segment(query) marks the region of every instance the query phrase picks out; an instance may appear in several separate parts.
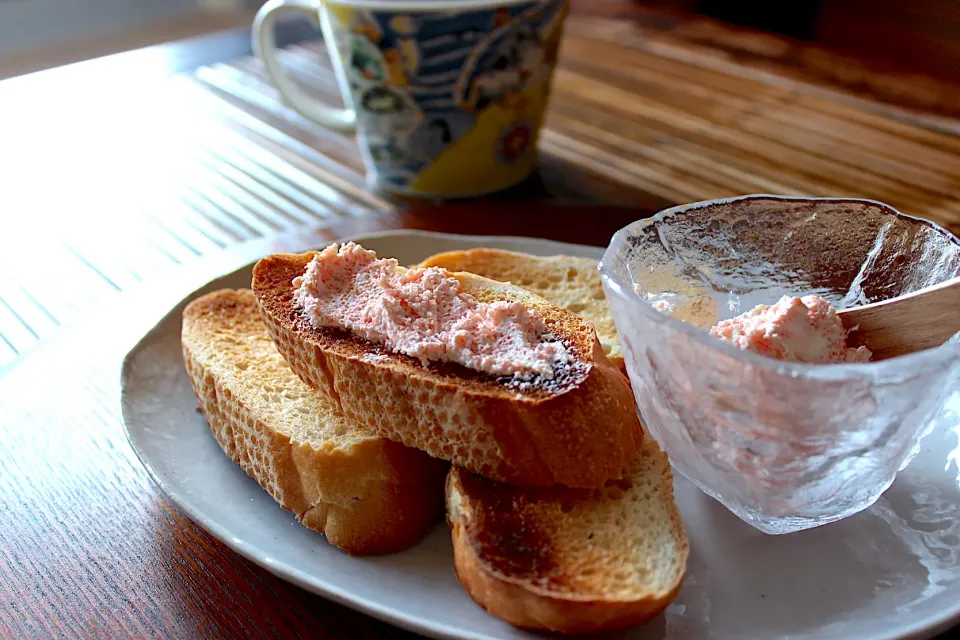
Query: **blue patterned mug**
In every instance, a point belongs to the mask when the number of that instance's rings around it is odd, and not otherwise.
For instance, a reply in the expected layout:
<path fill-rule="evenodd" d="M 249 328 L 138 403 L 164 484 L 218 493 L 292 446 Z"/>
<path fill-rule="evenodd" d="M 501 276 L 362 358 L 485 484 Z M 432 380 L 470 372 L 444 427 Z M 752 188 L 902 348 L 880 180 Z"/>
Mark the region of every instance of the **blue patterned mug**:
<path fill-rule="evenodd" d="M 498 191 L 524 181 L 535 169 L 538 137 L 546 108 L 568 0 L 419 0 L 269 0 L 260 11 L 254 24 L 255 44 L 267 72 L 285 100 L 304 117 L 337 131 L 356 131 L 369 175 L 385 190 L 411 195 L 462 197 Z M 347 109 L 336 109 L 305 94 L 282 70 L 277 60 L 273 23 L 278 16 L 295 11 L 318 19 Z"/>

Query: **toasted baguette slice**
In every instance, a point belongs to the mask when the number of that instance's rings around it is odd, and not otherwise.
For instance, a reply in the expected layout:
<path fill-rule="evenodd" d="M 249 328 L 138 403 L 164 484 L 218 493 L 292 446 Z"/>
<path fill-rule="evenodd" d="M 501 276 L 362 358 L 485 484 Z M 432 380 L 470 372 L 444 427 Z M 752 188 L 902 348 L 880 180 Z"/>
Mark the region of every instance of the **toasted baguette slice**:
<path fill-rule="evenodd" d="M 379 554 L 399 551 L 414 545 L 435 521 L 443 507 L 443 479 L 447 466 L 423 453 L 382 438 L 340 416 L 332 405 L 299 380 L 278 352 L 259 316 L 252 291 L 220 290 L 190 302 L 183 314 L 182 337 L 183 355 L 189 377 L 214 436 L 226 454 L 260 484 L 282 507 L 293 512 L 302 524 L 326 535 L 329 542 L 352 554 Z"/>
<path fill-rule="evenodd" d="M 497 249 L 479 248 L 470 250 L 440 253 L 430 257 L 419 265 L 423 267 L 436 266 L 452 271 L 464 271 L 502 282 L 508 282 L 528 290 L 555 304 L 573 311 L 593 324 L 605 354 L 617 366 L 626 371 L 614 321 L 605 298 L 596 260 L 562 255 L 543 257 Z"/>
<path fill-rule="evenodd" d="M 500 484 L 455 467 L 448 474 L 446 494 L 448 523 L 452 528 L 456 575 L 470 596 L 489 613 L 519 627 L 568 633 L 611 631 L 640 624 L 659 614 L 679 592 L 686 567 L 689 545 L 674 499 L 671 470 L 667 458 L 652 437 L 646 437 L 640 454 L 629 464 L 623 479 L 609 481 L 603 489 L 583 490 L 560 488 L 519 489 Z"/>
<path fill-rule="evenodd" d="M 260 260 L 253 270 L 253 288 L 269 331 L 296 374 L 336 404 L 345 416 L 391 439 L 495 479 L 520 486 L 546 486 L 558 483 L 576 487 L 600 487 L 608 478 L 617 476 L 639 449 L 642 433 L 628 381 L 604 355 L 592 326 L 573 313 L 517 287 L 464 273 L 450 274 L 459 279 L 463 290 L 481 301 L 516 300 L 539 313 L 553 334 L 573 352 L 578 362 L 565 368 L 552 380 L 525 389 L 452 363 L 433 363 L 425 367 L 416 359 L 395 353 L 338 328 L 315 329 L 294 304 L 293 279 L 303 273 L 314 252 L 296 255 L 275 255 Z"/>

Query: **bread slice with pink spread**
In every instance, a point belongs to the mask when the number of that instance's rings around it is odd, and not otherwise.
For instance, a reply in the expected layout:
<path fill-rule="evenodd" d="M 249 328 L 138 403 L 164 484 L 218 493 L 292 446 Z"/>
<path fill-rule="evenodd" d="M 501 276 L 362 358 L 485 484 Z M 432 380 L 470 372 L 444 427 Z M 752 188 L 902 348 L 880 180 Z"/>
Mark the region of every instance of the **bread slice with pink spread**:
<path fill-rule="evenodd" d="M 640 449 L 643 435 L 628 381 L 605 356 L 592 325 L 573 313 L 520 288 L 467 273 L 452 273 L 438 267 L 407 269 L 350 243 L 316 252 L 273 255 L 260 260 L 254 268 L 252 285 L 265 323 L 279 349 L 298 376 L 332 402 L 343 415 L 381 435 L 495 480 L 518 486 L 602 487 L 606 481 L 619 475 Z"/>
<path fill-rule="evenodd" d="M 436 266 L 452 271 L 464 271 L 502 282 L 514 284 L 576 313 L 594 325 L 606 356 L 626 374 L 624 360 L 612 314 L 606 302 L 596 259 L 565 255 L 539 256 L 493 248 L 475 248 L 440 253 L 429 257 L 418 265 L 422 267 Z"/>

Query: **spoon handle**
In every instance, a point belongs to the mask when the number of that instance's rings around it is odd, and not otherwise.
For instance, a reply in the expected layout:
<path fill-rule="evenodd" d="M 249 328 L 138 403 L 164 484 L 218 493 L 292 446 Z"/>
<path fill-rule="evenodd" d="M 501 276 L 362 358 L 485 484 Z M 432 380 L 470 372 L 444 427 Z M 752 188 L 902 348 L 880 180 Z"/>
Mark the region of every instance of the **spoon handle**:
<path fill-rule="evenodd" d="M 851 331 L 851 343 L 866 345 L 872 352 L 875 361 L 940 345 L 960 329 L 960 276 L 933 286 L 899 297 L 866 305 L 838 311 L 844 327 Z"/>

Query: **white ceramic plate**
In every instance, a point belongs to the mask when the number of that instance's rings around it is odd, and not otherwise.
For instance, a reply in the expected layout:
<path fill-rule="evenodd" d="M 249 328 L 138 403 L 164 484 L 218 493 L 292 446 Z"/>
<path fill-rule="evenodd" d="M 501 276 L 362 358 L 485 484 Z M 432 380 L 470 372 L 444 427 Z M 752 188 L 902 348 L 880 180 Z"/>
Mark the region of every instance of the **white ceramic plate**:
<path fill-rule="evenodd" d="M 945 423 L 923 442 L 923 451 L 870 510 L 835 524 L 787 536 L 769 537 L 747 526 L 683 478 L 676 479 L 676 495 L 691 541 L 692 552 L 683 589 L 663 616 L 622 636 L 633 638 L 867 638 L 928 637 L 960 620 L 960 427 Z M 533 638 L 485 614 L 458 586 L 453 571 L 449 533 L 442 523 L 414 549 L 393 556 L 361 559 L 349 557 L 300 525 L 221 452 L 199 413 L 182 363 L 179 343 L 180 315 L 187 300 L 220 287 L 249 287 L 250 265 L 206 284 L 174 308 L 129 353 L 123 366 L 123 416 L 131 445 L 160 487 L 190 518 L 240 554 L 297 585 L 407 629 L 436 637 L 477 638 Z M 490 246 L 545 255 L 560 253 L 599 257 L 601 249 L 520 238 L 469 237 L 403 232 L 362 237 L 363 245 L 408 264 L 440 251 L 477 246 Z"/>

